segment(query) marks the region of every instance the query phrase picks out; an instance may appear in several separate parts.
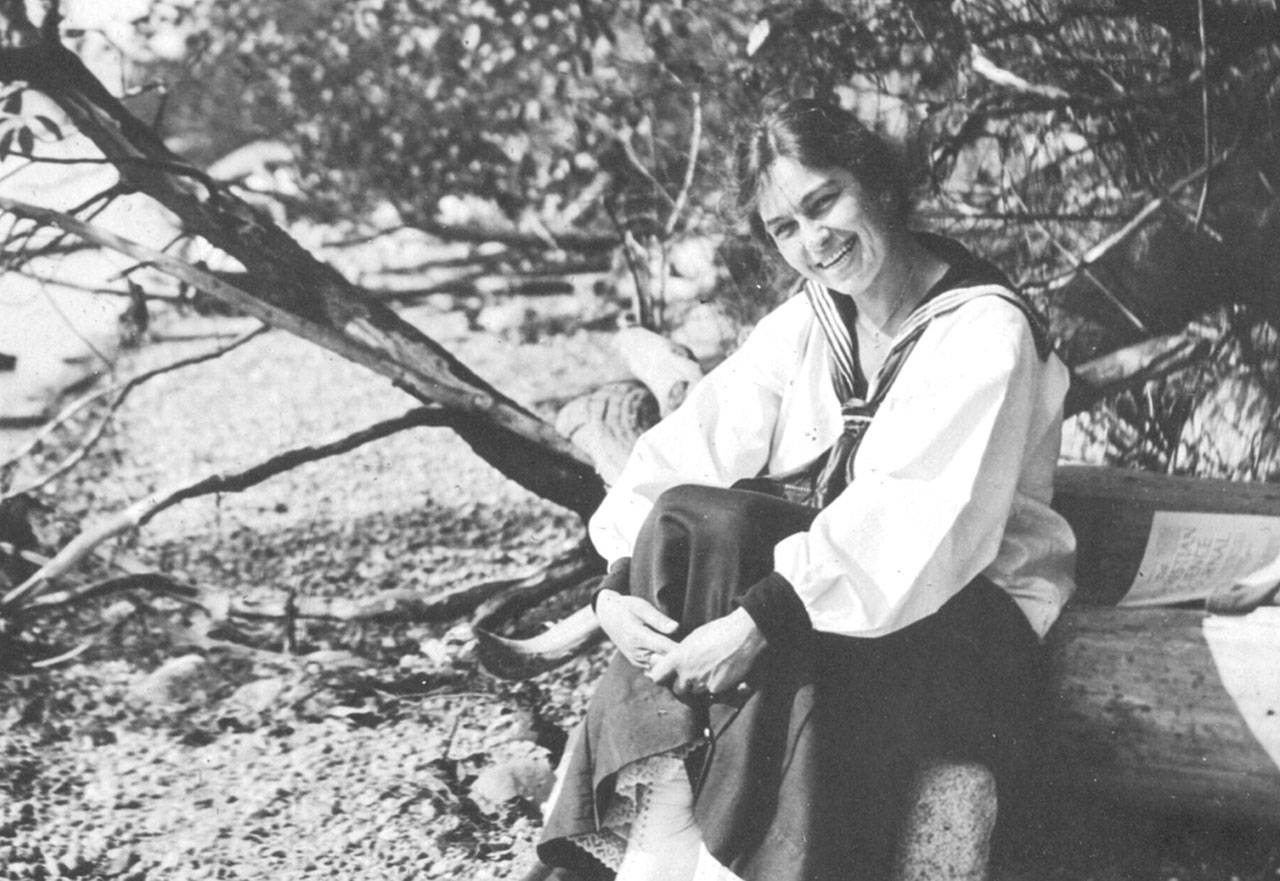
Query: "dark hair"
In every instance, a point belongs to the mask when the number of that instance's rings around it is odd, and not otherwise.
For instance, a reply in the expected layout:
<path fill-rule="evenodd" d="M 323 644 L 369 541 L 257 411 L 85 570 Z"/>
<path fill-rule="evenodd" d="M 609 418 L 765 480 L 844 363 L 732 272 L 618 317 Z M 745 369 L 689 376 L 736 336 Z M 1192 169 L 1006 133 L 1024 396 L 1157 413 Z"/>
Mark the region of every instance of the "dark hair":
<path fill-rule="evenodd" d="M 810 168 L 841 168 L 851 173 L 868 197 L 885 203 L 891 224 L 905 226 L 911 210 L 908 180 L 903 163 L 885 140 L 865 127 L 854 114 L 835 105 L 811 99 L 793 99 L 768 112 L 739 135 L 735 153 L 736 209 L 747 221 L 753 234 L 765 242 L 770 241 L 758 214 L 758 204 L 765 176 L 773 163 L 780 158 L 790 158 Z"/>

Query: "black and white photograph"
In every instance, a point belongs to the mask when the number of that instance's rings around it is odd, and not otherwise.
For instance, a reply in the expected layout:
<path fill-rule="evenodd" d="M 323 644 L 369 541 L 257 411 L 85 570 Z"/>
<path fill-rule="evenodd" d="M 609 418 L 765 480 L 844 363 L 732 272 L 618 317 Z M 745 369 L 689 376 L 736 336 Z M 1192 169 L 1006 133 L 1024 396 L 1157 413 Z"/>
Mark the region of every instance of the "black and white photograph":
<path fill-rule="evenodd" d="M 0 0 L 0 879 L 124 881 L 1280 881 L 1280 6 L 1265 0 Z"/>

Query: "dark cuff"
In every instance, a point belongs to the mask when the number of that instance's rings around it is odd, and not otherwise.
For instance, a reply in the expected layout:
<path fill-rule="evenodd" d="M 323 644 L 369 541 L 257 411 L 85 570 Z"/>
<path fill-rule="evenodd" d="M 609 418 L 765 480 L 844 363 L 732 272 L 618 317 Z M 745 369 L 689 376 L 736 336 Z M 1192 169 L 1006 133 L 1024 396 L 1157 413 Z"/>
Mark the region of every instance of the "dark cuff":
<path fill-rule="evenodd" d="M 776 645 L 784 645 L 801 637 L 811 631 L 811 623 L 806 608 L 793 587 L 787 579 L 776 571 L 752 585 L 737 601 L 744 608 L 769 642 Z"/>
<path fill-rule="evenodd" d="M 630 557 L 623 557 L 615 561 L 610 565 L 607 573 L 602 579 L 591 597 L 591 607 L 594 612 L 600 592 L 604 590 L 612 590 L 624 595 L 630 595 Z"/>

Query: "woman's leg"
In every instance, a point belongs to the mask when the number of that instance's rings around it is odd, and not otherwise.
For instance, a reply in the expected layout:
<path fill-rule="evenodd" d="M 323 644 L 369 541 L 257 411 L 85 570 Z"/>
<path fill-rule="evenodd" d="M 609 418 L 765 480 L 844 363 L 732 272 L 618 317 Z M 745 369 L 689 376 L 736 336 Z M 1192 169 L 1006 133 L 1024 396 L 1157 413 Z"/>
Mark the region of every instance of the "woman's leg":
<path fill-rule="evenodd" d="M 773 547 L 785 537 L 808 528 L 818 511 L 758 492 L 685 484 L 662 493 L 639 533 L 631 564 L 631 592 L 648 600 L 681 623 L 681 634 L 733 611 L 736 597 L 773 570 Z"/>
<path fill-rule="evenodd" d="M 925 761 L 971 762 L 991 770 L 1002 796 L 1007 783 L 1021 774 L 1032 752 L 1041 669 L 1041 646 L 1023 615 L 1006 593 L 980 577 L 933 615 L 896 633 L 874 639 L 845 639 L 820 635 L 819 710 L 823 765 L 844 788 L 829 793 L 835 813 L 846 819 L 840 835 L 830 835 L 829 866 L 862 865 L 866 877 L 884 878 L 912 807 L 913 781 Z M 837 870 L 822 877 L 843 877 Z"/>
<path fill-rule="evenodd" d="M 687 485 L 662 494 L 638 536 L 631 567 L 631 592 L 649 600 L 682 623 L 682 633 L 732 610 L 735 596 L 772 570 L 772 546 L 786 535 L 805 528 L 816 512 L 760 493 Z M 708 722 L 706 700 L 680 701 L 667 688 L 657 686 L 620 656 L 615 656 L 593 695 L 583 727 L 583 743 L 568 756 L 564 786 L 549 815 L 539 851 L 544 861 L 589 871 L 592 865 L 572 843 L 576 836 L 599 833 L 618 772 L 642 760 L 666 754 L 682 755 L 701 741 Z M 687 780 L 669 781 L 646 796 L 650 814 L 645 823 L 663 831 L 647 838 L 668 845 L 656 855 L 684 865 L 688 849 L 673 847 L 677 841 L 692 840 L 695 856 L 698 837 L 689 811 L 693 791 Z M 647 863 L 637 855 L 627 869 Z M 631 844 L 643 843 L 638 835 Z"/>
<path fill-rule="evenodd" d="M 578 752 L 578 799 L 567 801 L 578 830 L 595 831 L 616 772 L 630 762 L 697 743 L 707 728 L 713 736 L 696 776 L 694 810 L 698 830 L 711 852 L 741 877 L 774 881 L 884 877 L 904 812 L 912 773 L 922 758 L 940 756 L 984 762 L 1003 780 L 1011 758 L 1025 752 L 1036 670 L 1037 641 L 1018 609 L 1002 591 L 979 579 L 932 617 L 887 637 L 857 640 L 813 633 L 804 649 L 768 652 L 751 696 L 735 704 L 681 703 L 617 657 L 591 701 L 584 745 Z M 731 611 L 734 597 L 772 569 L 772 547 L 784 536 L 807 527 L 815 512 L 759 493 L 683 486 L 664 495 L 642 531 L 632 563 L 632 592 L 654 602 L 688 629 Z M 555 838 L 576 827 L 551 819 L 542 847 L 555 849 Z"/>
<path fill-rule="evenodd" d="M 806 528 L 817 512 L 759 493 L 684 485 L 662 494 L 642 529 L 632 560 L 632 592 L 645 598 L 682 623 L 678 636 L 731 611 L 736 597 L 772 570 L 772 548 L 781 538 Z M 636 823 L 632 830 L 617 881 L 674 881 L 691 878 L 701 856 L 703 873 L 719 867 L 703 845 L 702 833 L 694 818 L 694 795 L 691 781 L 682 773 L 641 790 Z"/>

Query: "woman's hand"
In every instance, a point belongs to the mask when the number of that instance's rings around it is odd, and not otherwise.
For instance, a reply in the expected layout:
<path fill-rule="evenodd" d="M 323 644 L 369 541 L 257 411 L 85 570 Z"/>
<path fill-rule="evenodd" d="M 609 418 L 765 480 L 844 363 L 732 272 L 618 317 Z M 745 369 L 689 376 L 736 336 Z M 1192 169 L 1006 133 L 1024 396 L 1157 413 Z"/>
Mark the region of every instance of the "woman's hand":
<path fill-rule="evenodd" d="M 728 615 L 700 626 L 654 663 L 648 674 L 658 684 L 668 684 L 677 696 L 701 694 L 724 694 L 733 690 L 743 683 L 759 655 L 767 645 L 767 641 L 747 612 L 740 607 Z"/>
<path fill-rule="evenodd" d="M 652 604 L 642 598 L 624 595 L 608 589 L 599 592 L 596 601 L 596 618 L 619 652 L 635 666 L 647 670 L 653 662 L 676 647 L 677 643 L 664 634 L 674 633 L 679 623 L 664 614 Z"/>

